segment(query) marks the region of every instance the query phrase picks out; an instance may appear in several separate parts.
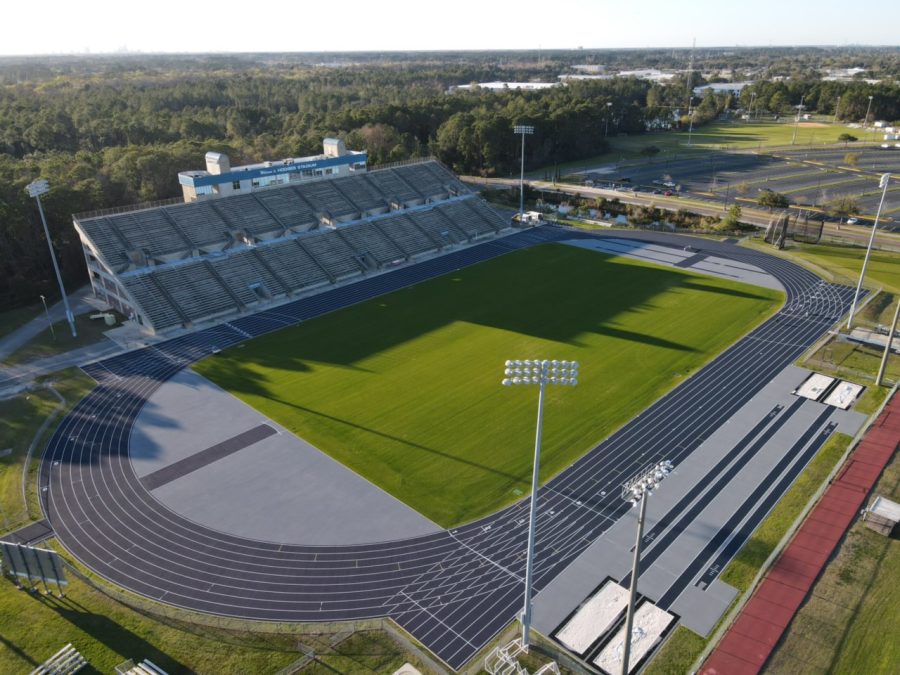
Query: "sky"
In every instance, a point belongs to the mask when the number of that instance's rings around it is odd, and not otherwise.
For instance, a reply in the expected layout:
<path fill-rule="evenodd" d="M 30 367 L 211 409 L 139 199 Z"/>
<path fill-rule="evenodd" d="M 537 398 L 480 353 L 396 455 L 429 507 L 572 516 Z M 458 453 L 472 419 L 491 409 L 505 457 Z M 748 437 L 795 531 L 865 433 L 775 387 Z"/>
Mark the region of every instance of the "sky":
<path fill-rule="evenodd" d="M 689 47 L 695 37 L 698 48 L 718 46 L 826 45 L 899 45 L 898 23 L 879 16 L 875 6 L 864 12 L 843 0 L 759 0 L 736 2 L 732 0 L 549 0 L 512 3 L 487 0 L 295 0 L 291 2 L 254 2 L 250 0 L 43 0 L 35 4 L 6 0 L 0 8 L 0 55 L 130 52 L 261 52 L 452 50 L 507 49 Z"/>

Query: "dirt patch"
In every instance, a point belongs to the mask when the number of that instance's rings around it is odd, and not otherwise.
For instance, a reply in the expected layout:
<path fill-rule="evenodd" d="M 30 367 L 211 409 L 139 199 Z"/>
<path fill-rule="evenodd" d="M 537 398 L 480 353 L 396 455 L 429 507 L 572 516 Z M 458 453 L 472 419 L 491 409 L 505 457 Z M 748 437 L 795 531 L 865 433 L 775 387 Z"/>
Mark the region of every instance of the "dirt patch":
<path fill-rule="evenodd" d="M 819 122 L 800 122 L 799 125 L 800 127 L 809 128 L 823 128 L 831 126 L 831 125 L 825 123 Z"/>

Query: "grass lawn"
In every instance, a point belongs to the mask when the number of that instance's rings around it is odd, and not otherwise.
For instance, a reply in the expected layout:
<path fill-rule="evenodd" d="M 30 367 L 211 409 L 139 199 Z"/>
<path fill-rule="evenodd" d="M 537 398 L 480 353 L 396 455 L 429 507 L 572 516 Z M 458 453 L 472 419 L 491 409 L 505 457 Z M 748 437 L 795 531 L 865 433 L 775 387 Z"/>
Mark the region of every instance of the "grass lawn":
<path fill-rule="evenodd" d="M 0 532 L 13 529 L 28 520 L 27 510 L 22 498 L 21 484 L 24 462 L 28 447 L 44 420 L 58 405 L 58 399 L 47 389 L 38 389 L 0 401 L 0 449 L 12 448 L 12 454 L 0 459 Z M 75 368 L 57 374 L 53 377 L 54 385 L 70 407 L 79 401 L 94 385 L 94 381 Z M 41 443 L 37 446 L 31 468 L 35 471 L 39 463 L 37 459 L 43 448 L 43 444 L 55 428 L 55 422 L 47 430 Z"/>
<path fill-rule="evenodd" d="M 644 264 L 564 245 L 547 245 L 505 256 L 235 347 L 199 363 L 195 369 L 444 527 L 452 526 L 491 513 L 529 491 L 537 391 L 527 387 L 502 388 L 503 361 L 510 358 L 576 359 L 582 363 L 579 387 L 547 389 L 541 479 L 549 479 L 771 313 L 781 299 L 781 293 Z"/>
<path fill-rule="evenodd" d="M 5 360 L 5 364 L 20 364 L 43 358 L 90 345 L 105 339 L 103 333 L 113 328 L 105 324 L 102 320 L 89 318 L 89 313 L 75 317 L 77 337 L 72 337 L 70 328 L 66 320 L 54 323 L 55 339 L 49 327 Z M 116 313 L 117 324 L 121 321 L 121 317 Z"/>
<path fill-rule="evenodd" d="M 610 150 L 606 154 L 578 161 L 543 167 L 529 172 L 528 176 L 539 178 L 557 168 L 563 174 L 570 170 L 631 159 L 642 158 L 641 150 L 649 146 L 656 146 L 662 152 L 655 156 L 655 161 L 665 158 L 667 152 L 672 159 L 676 153 L 681 157 L 689 153 L 700 154 L 706 150 L 745 150 L 790 145 L 795 125 L 791 122 L 778 123 L 769 121 L 753 122 L 738 121 L 716 122 L 694 128 L 688 145 L 688 130 L 654 132 L 610 137 Z M 855 135 L 862 142 L 880 140 L 880 135 L 865 132 L 861 129 L 850 129 L 842 125 L 816 126 L 802 123 L 797 128 L 796 149 L 837 143 L 840 135 L 844 133 Z M 851 142 L 846 150 L 852 151 L 854 146 Z"/>
<path fill-rule="evenodd" d="M 791 254 L 849 278 L 857 282 L 865 254 L 865 248 L 821 244 L 815 245 L 802 244 L 788 250 Z M 887 290 L 900 293 L 900 253 L 886 251 L 872 250 L 866 274 L 866 285 L 870 287 L 882 286 Z"/>
<path fill-rule="evenodd" d="M 786 635 L 769 662 L 766 672 L 776 674 L 811 673 L 896 673 L 900 662 L 900 642 L 895 637 L 900 625 L 900 586 L 896 583 L 900 575 L 900 537 L 887 538 L 868 529 L 859 520 L 852 527 L 833 558 L 813 588 L 810 596 L 789 627 Z M 875 493 L 900 502 L 900 459 L 896 455 L 877 485 Z"/>
<path fill-rule="evenodd" d="M 169 673 L 272 673 L 297 659 L 294 643 L 283 638 L 256 638 L 248 645 L 223 642 L 154 621 L 122 605 L 70 575 L 70 582 L 64 600 L 16 589 L 8 577 L 0 578 L 0 624 L 3 628 L 0 638 L 0 673 L 26 673 L 70 642 L 91 664 L 83 673 L 112 673 L 116 665 L 130 658 L 136 661 L 148 658 Z"/>
<path fill-rule="evenodd" d="M 835 434 L 827 442 L 800 475 L 788 491 L 757 529 L 731 562 L 727 565 L 720 578 L 724 582 L 732 585 L 742 593 L 747 590 L 762 565 L 843 454 L 852 439 L 844 434 Z M 645 675 L 682 675 L 688 672 L 707 644 L 709 640 L 680 625 L 644 671 Z"/>
<path fill-rule="evenodd" d="M 36 317 L 43 313 L 43 308 L 42 304 L 33 305 L 0 312 L 0 337 L 7 335 Z"/>

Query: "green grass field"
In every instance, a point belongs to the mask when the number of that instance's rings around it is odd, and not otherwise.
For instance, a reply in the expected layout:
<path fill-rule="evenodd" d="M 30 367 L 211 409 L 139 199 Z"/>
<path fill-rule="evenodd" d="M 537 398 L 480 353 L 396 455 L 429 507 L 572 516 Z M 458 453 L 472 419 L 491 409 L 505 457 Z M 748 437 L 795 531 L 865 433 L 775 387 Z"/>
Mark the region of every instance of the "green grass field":
<path fill-rule="evenodd" d="M 770 291 L 633 262 L 563 245 L 549 245 L 511 254 L 235 347 L 199 363 L 198 371 L 443 526 L 452 526 L 491 512 L 523 495 L 529 487 L 537 390 L 501 387 L 503 360 L 510 358 L 579 359 L 582 369 L 578 388 L 550 388 L 547 395 L 541 479 L 554 475 L 770 313 L 781 295 Z"/>
<path fill-rule="evenodd" d="M 529 177 L 540 178 L 548 171 L 557 169 L 563 174 L 571 170 L 624 160 L 643 158 L 640 151 L 649 146 L 656 146 L 661 152 L 653 158 L 654 163 L 711 150 L 748 150 L 790 145 L 794 132 L 794 122 L 748 121 L 715 122 L 696 127 L 690 135 L 690 147 L 688 131 L 666 131 L 610 137 L 610 150 L 603 155 L 528 171 Z M 802 147 L 819 146 L 837 143 L 839 135 L 846 133 L 856 136 L 860 143 L 880 141 L 881 135 L 859 129 L 851 129 L 841 124 L 820 126 L 816 123 L 801 123 L 797 129 L 796 146 Z M 848 143 L 847 151 L 853 150 L 855 143 Z"/>

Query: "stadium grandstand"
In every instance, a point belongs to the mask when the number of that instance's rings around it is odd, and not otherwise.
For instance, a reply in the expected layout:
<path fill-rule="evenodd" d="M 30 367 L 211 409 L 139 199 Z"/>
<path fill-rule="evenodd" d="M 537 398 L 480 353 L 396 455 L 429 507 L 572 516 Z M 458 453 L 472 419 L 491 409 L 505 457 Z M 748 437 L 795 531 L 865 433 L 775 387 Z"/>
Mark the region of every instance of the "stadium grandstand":
<path fill-rule="evenodd" d="M 284 185 L 216 199 L 74 216 L 74 225 L 81 239 L 94 294 L 137 323 L 148 333 L 165 333 L 257 309 L 304 293 L 494 236 L 509 227 L 509 223 L 435 160 L 427 160 L 338 178 Z"/>

